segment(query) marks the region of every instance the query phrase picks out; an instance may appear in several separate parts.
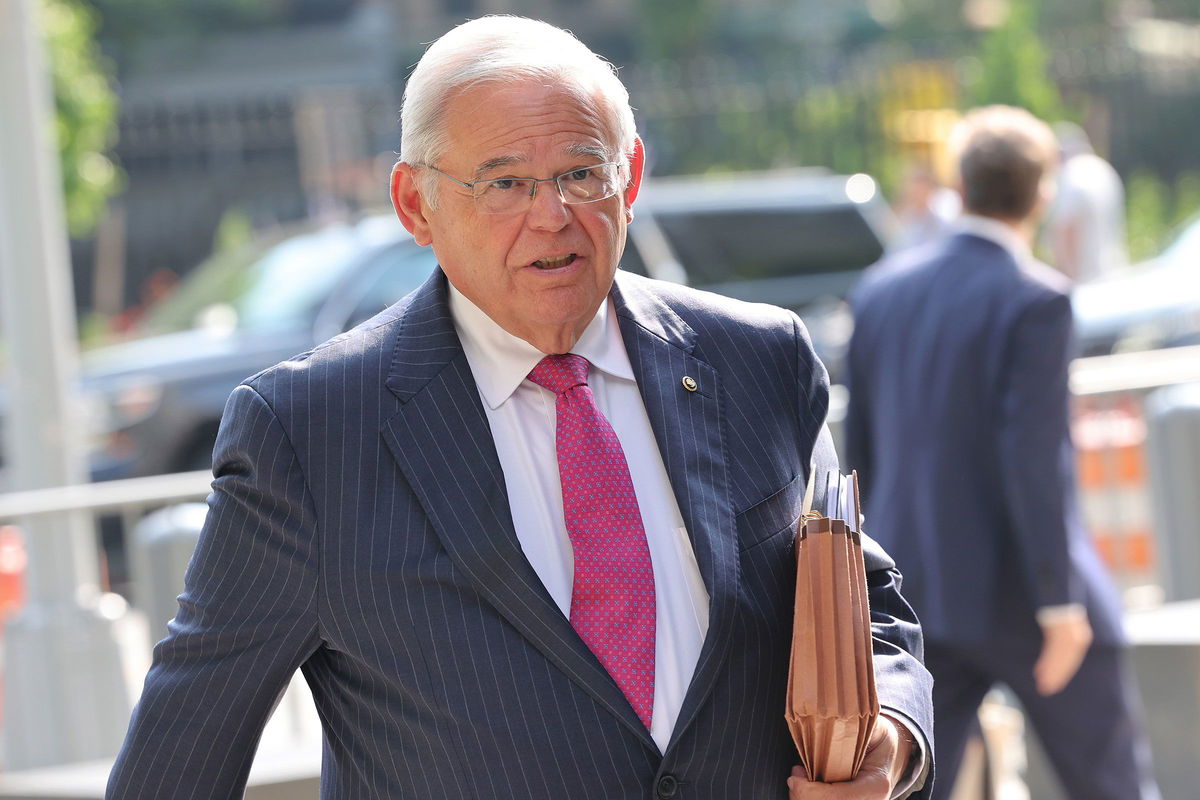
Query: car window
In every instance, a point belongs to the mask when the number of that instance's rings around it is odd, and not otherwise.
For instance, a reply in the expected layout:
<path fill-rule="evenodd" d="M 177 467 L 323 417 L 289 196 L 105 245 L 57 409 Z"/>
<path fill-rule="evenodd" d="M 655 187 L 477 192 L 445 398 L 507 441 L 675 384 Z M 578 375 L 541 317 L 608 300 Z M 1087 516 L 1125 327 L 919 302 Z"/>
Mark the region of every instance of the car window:
<path fill-rule="evenodd" d="M 353 304 L 353 308 L 341 326 L 343 330 L 348 330 L 382 311 L 418 287 L 430 274 L 436 265 L 436 258 L 429 247 L 417 247 L 411 242 L 406 242 L 402 245 L 387 248 L 370 257 L 370 263 L 355 280 L 355 286 L 349 298 Z"/>
<path fill-rule="evenodd" d="M 151 336 L 182 331 L 195 327 L 197 318 L 207 308 L 220 304 L 228 304 L 246 290 L 251 278 L 251 266 L 265 254 L 262 247 L 247 246 L 234 251 L 216 255 L 205 261 L 190 273 L 171 294 L 148 310 L 147 315 L 138 326 L 136 336 Z"/>
<path fill-rule="evenodd" d="M 361 250 L 361 244 L 349 228 L 333 228 L 317 234 L 286 242 L 275 249 L 255 265 L 249 286 L 233 303 L 238 315 L 238 327 L 251 330 L 294 327 L 311 324 L 314 309 L 326 298 L 341 278 L 354 263 Z"/>
<path fill-rule="evenodd" d="M 213 309 L 225 309 L 220 317 L 240 329 L 259 330 L 307 326 L 319 306 L 343 277 L 356 265 L 364 244 L 352 226 L 339 225 L 314 233 L 289 238 L 268 248 L 250 247 L 215 256 L 197 267 L 170 296 L 150 310 L 138 331 L 139 336 L 156 335 L 186 330 L 202 324 L 201 320 Z"/>
<path fill-rule="evenodd" d="M 656 213 L 656 219 L 688 274 L 689 283 L 701 287 L 720 283 L 861 270 L 882 257 L 883 248 L 879 238 L 856 208 L 849 206 L 807 210 L 792 208 L 713 210 Z"/>
<path fill-rule="evenodd" d="M 1196 220 L 1183 230 L 1176 240 L 1163 252 L 1161 259 L 1163 263 L 1172 264 L 1186 263 L 1193 264 L 1200 259 L 1200 220 Z"/>

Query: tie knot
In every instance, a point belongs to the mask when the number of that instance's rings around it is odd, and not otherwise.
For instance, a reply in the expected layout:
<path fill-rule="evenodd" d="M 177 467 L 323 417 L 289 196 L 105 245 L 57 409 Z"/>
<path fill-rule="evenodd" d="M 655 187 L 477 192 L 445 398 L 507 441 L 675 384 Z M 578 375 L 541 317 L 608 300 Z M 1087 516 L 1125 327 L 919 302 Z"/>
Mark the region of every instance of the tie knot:
<path fill-rule="evenodd" d="M 528 375 L 529 380 L 559 395 L 568 390 L 580 385 L 586 385 L 589 363 L 586 358 L 574 354 L 546 355 Z"/>

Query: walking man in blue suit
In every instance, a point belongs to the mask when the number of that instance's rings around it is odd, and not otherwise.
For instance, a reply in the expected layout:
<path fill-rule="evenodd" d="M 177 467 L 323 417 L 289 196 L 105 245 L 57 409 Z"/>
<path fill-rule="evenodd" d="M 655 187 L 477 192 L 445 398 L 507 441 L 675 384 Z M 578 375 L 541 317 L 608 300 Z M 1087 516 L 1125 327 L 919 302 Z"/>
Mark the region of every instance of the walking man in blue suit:
<path fill-rule="evenodd" d="M 1018 695 L 1072 799 L 1157 798 L 1138 717 L 1138 703 L 1124 662 L 1118 603 L 1077 514 L 1068 421 L 1068 371 L 1072 317 L 1065 278 L 1031 257 L 1028 243 L 1048 195 L 1057 151 L 1050 128 L 1021 109 L 992 107 L 969 113 L 954 134 L 965 212 L 956 235 L 927 247 L 902 252 L 872 268 L 852 299 L 856 321 L 848 358 L 850 400 L 846 429 L 848 462 L 861 472 L 869 530 L 896 558 L 906 574 L 905 588 L 924 626 L 927 664 L 935 679 L 935 725 L 940 779 L 933 797 L 948 798 L 978 705 L 992 685 L 1003 681 Z"/>
<path fill-rule="evenodd" d="M 860 778 L 837 786 L 814 783 L 793 772 L 798 759 L 783 719 L 795 572 L 792 538 L 829 400 L 826 376 L 795 314 L 616 273 L 645 161 L 626 91 L 611 67 L 566 32 L 531 20 L 492 16 L 464 24 L 432 44 L 408 81 L 402 113 L 402 152 L 390 185 L 397 213 L 418 244 L 432 246 L 441 265 L 421 288 L 360 327 L 249 379 L 231 394 L 217 442 L 209 513 L 168 638 L 160 643 L 110 786 L 110 798 L 227 798 L 241 794 L 263 724 L 294 670 L 304 671 L 324 727 L 323 798 L 694 800 L 927 797 L 930 785 L 931 683 L 919 661 L 920 633 L 890 559 L 870 541 L 865 544 L 882 717 Z"/>

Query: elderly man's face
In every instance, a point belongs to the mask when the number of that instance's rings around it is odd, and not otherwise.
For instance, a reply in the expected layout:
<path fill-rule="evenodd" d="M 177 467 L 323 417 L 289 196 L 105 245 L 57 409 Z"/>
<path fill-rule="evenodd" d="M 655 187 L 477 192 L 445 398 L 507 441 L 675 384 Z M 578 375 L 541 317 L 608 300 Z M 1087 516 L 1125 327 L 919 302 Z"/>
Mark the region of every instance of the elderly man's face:
<path fill-rule="evenodd" d="M 630 186 L 609 199 L 583 204 L 565 205 L 553 183 L 541 183 L 528 211 L 495 215 L 479 212 L 468 189 L 440 176 L 438 208 L 414 196 L 418 169 L 399 167 L 392 187 L 401 218 L 420 244 L 431 244 L 445 273 L 453 284 L 502 327 L 547 352 L 567 352 L 585 328 L 609 290 L 624 244 L 631 206 L 640 182 L 642 154 L 639 142 Z M 599 105 L 553 87 L 530 82 L 500 87 L 483 85 L 458 95 L 448 104 L 446 128 L 451 146 L 436 168 L 463 181 L 504 177 L 547 178 L 607 160 L 586 151 L 615 147 L 610 121 Z"/>

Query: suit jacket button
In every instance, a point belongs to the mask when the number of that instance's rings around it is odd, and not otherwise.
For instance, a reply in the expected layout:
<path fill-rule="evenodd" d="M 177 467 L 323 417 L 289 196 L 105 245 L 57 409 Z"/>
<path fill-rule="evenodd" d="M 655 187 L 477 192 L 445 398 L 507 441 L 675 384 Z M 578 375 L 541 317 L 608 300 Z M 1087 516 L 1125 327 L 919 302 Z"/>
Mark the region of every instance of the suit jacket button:
<path fill-rule="evenodd" d="M 698 385 L 696 380 L 689 376 L 682 377 L 682 384 L 687 391 L 692 392 L 697 391 Z"/>
<path fill-rule="evenodd" d="M 657 782 L 656 791 L 656 796 L 662 800 L 669 800 L 677 795 L 678 791 L 679 783 L 677 779 L 674 775 L 668 773 L 661 776 Z"/>

